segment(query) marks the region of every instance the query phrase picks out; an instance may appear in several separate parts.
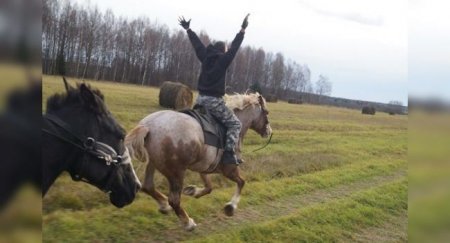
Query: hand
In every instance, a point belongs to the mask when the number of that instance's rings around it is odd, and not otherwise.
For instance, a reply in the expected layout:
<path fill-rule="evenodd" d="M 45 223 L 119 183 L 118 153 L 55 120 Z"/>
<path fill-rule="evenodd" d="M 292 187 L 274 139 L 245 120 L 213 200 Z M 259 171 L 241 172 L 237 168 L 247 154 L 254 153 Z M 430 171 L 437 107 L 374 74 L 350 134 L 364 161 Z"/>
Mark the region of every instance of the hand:
<path fill-rule="evenodd" d="M 178 20 L 180 25 L 186 30 L 187 30 L 191 27 L 189 27 L 191 19 L 188 20 L 190 21 L 186 21 L 182 15 Z"/>
<path fill-rule="evenodd" d="M 248 18 L 250 14 L 247 14 L 243 21 L 242 26 L 241 24 L 242 29 L 246 30 L 245 29 L 247 28 L 248 24 Z"/>

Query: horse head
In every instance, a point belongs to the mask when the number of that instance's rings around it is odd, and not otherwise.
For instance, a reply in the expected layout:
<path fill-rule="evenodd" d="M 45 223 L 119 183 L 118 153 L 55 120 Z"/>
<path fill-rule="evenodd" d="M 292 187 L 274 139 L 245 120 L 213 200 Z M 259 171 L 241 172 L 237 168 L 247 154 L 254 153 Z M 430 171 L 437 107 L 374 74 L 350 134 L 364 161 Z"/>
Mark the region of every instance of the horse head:
<path fill-rule="evenodd" d="M 95 89 L 84 83 L 79 84 L 75 87 L 70 86 L 64 78 L 66 94 L 55 94 L 47 100 L 47 112 L 46 117 L 53 125 L 53 130 L 48 137 L 53 137 L 53 145 L 64 149 L 59 150 L 49 147 L 47 156 L 61 158 L 57 163 L 66 163 L 58 167 L 69 172 L 74 180 L 81 180 L 95 186 L 109 194 L 111 203 L 117 207 L 122 207 L 132 202 L 141 186 L 132 165 L 128 150 L 124 145 L 125 130 L 119 124 L 105 105 L 103 95 L 99 90 Z M 67 154 L 51 155 L 60 153 L 65 150 Z"/>
<path fill-rule="evenodd" d="M 258 105 L 255 106 L 256 112 L 256 114 L 250 128 L 255 131 L 263 137 L 267 137 L 272 134 L 272 129 L 268 118 L 269 112 L 266 105 L 266 102 L 262 95 L 261 95 L 257 93 L 258 99 Z"/>
<path fill-rule="evenodd" d="M 247 129 L 251 129 L 258 133 L 262 137 L 267 137 L 271 135 L 272 131 L 268 117 L 269 113 L 267 108 L 265 99 L 258 93 L 251 93 L 249 94 L 238 94 L 225 97 L 227 104 L 235 113 L 241 122 L 242 124 L 242 132 L 245 133 Z"/>

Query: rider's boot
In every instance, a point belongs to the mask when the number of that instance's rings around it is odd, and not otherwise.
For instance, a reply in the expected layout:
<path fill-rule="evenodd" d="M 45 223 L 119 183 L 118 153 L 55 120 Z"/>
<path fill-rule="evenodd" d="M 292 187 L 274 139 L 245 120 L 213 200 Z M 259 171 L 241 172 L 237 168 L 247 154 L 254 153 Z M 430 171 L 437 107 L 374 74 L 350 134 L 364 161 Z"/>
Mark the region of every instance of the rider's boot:
<path fill-rule="evenodd" d="M 225 150 L 222 156 L 222 163 L 225 164 L 238 164 L 238 160 L 234 151 L 231 151 Z"/>

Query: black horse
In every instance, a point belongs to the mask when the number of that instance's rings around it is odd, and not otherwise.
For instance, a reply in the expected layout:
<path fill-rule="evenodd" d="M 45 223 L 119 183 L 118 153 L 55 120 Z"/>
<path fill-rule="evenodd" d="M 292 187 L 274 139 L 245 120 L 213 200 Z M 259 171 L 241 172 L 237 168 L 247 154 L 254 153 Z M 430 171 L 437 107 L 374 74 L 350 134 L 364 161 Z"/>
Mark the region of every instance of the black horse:
<path fill-rule="evenodd" d="M 120 208 L 132 202 L 141 185 L 134 171 L 128 151 L 124 145 L 125 130 L 121 127 L 108 110 L 104 102 L 104 97 L 100 91 L 84 83 L 78 84 L 76 88 L 69 85 L 64 78 L 66 93 L 53 95 L 47 101 L 47 110 L 43 117 L 42 140 L 43 170 L 43 196 L 61 173 L 66 170 L 76 182 L 81 180 L 97 187 L 110 195 L 110 200 L 113 205 Z"/>
<path fill-rule="evenodd" d="M 27 87 L 16 89 L 9 93 L 5 103 L 5 109 L 0 115 L 0 209 L 1 211 L 8 201 L 21 186 L 26 183 L 31 183 L 36 189 L 41 190 L 42 180 L 42 173 L 41 169 L 42 163 L 41 158 L 40 129 L 42 96 L 41 93 L 41 84 L 40 80 L 30 79 Z"/>

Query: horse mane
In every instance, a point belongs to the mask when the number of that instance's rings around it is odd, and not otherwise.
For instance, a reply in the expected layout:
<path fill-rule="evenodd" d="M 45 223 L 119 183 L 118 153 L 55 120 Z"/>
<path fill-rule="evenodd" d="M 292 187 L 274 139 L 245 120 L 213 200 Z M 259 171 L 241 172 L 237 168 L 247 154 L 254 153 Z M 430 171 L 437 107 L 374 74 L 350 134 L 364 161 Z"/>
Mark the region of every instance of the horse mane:
<path fill-rule="evenodd" d="M 259 101 L 260 94 L 256 92 L 257 93 L 249 93 L 239 94 L 237 93 L 233 95 L 226 95 L 225 94 L 224 99 L 226 103 L 226 106 L 232 110 L 242 110 L 246 108 L 251 105 L 260 105 L 264 107 L 265 109 L 265 101 L 263 98 L 263 104 L 260 104 L 260 99 Z"/>
<path fill-rule="evenodd" d="M 125 134 L 125 131 L 119 123 L 114 119 L 108 119 L 112 117 L 110 113 L 104 102 L 104 96 L 99 89 L 93 88 L 88 84 L 85 83 L 77 83 L 75 88 L 70 87 L 67 92 L 55 94 L 47 99 L 47 113 L 61 109 L 66 106 L 77 104 L 81 102 L 81 92 L 80 88 L 82 84 L 83 84 L 93 93 L 100 98 L 102 102 L 98 104 L 100 106 L 99 109 L 101 112 L 100 117 L 104 117 L 104 119 L 100 119 L 100 123 L 112 132 L 119 134 Z"/>
<path fill-rule="evenodd" d="M 55 94 L 48 98 L 47 101 L 47 112 L 49 111 L 53 111 L 58 110 L 65 106 L 81 102 L 80 101 L 80 89 L 81 83 L 77 83 L 75 88 L 70 88 L 67 92 Z M 104 96 L 101 92 L 101 91 L 95 88 L 93 88 L 88 84 L 85 83 L 86 87 L 89 89 L 103 101 L 104 101 Z"/>

